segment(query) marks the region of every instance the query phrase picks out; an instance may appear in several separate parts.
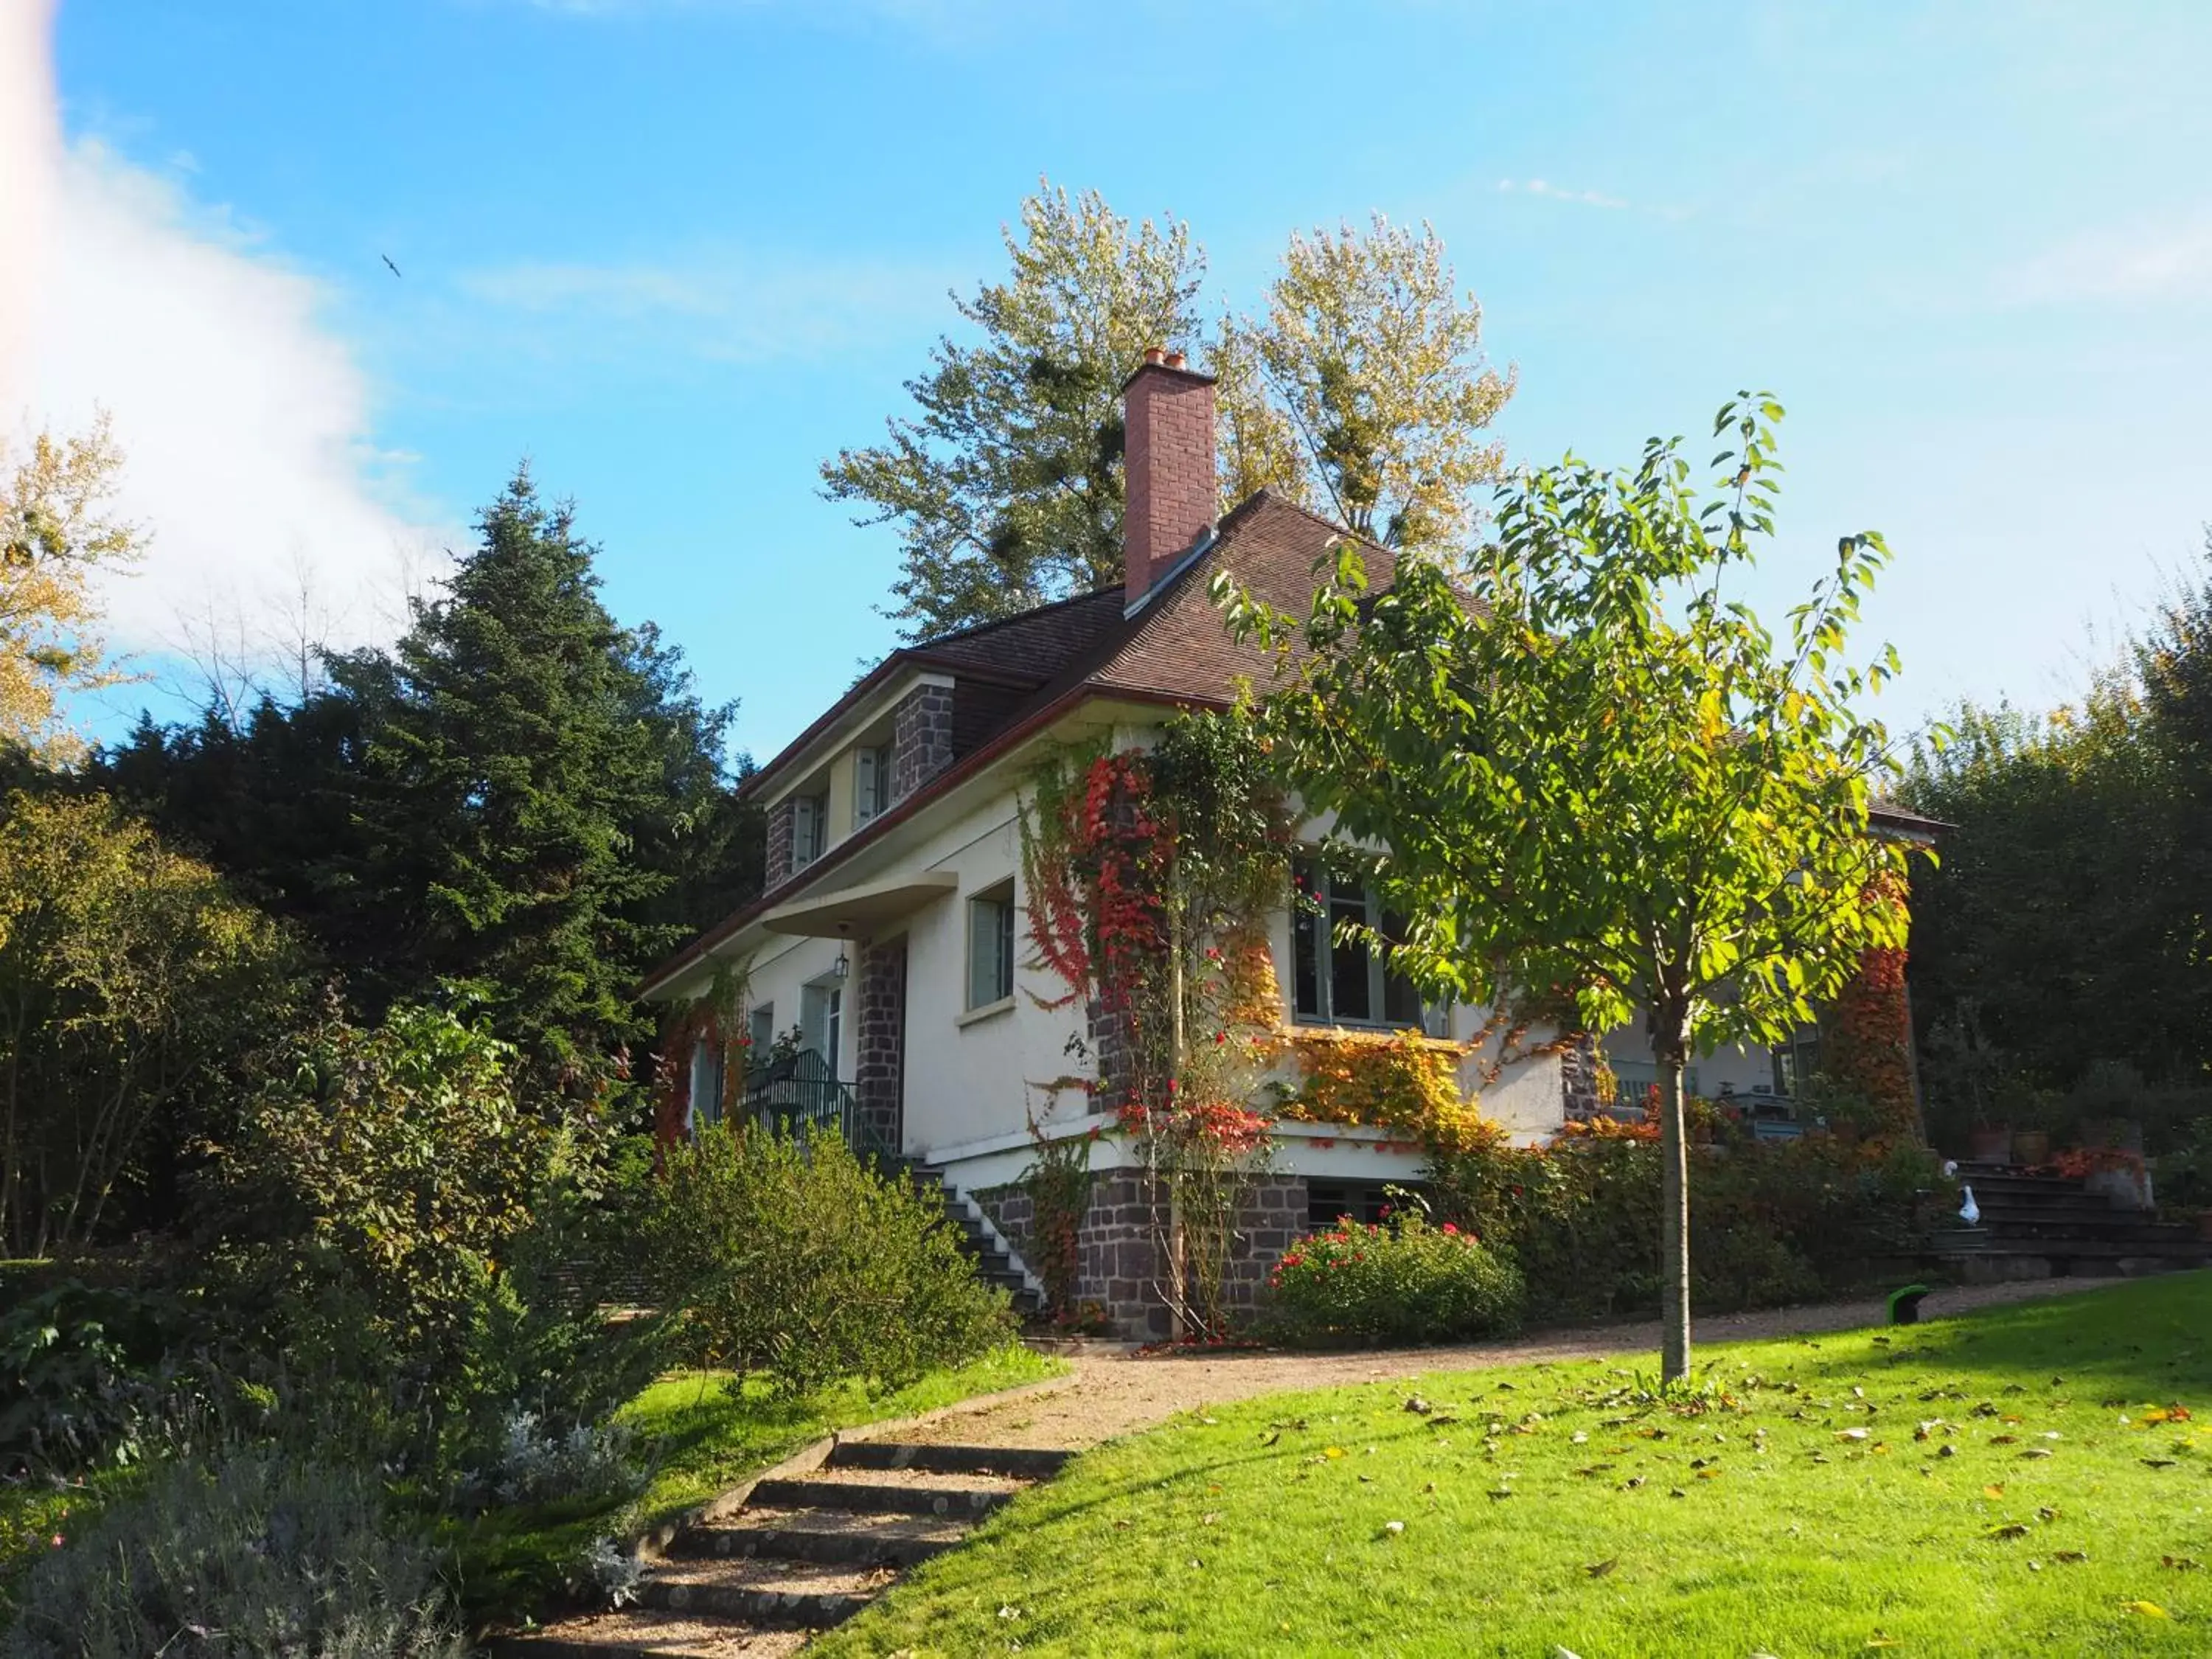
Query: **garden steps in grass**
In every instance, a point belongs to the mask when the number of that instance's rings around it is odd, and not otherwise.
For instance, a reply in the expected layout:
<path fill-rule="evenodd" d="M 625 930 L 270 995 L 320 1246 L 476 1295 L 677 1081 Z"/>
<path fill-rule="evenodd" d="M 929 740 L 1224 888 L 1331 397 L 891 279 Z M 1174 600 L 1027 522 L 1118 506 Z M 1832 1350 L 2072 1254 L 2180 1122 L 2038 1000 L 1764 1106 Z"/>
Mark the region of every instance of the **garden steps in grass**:
<path fill-rule="evenodd" d="M 1960 1166 L 1958 1177 L 1972 1186 L 1981 1218 L 1977 1227 L 1948 1226 L 1926 1241 L 1929 1259 L 1971 1279 L 2069 1275 L 2082 1272 L 2139 1274 L 2196 1267 L 2212 1261 L 2212 1247 L 2193 1226 L 2157 1221 L 2143 1211 L 2121 1207 L 2076 1179 L 1996 1166 L 1968 1164 Z"/>
<path fill-rule="evenodd" d="M 974 1524 L 1037 1480 L 1055 1474 L 1072 1453 L 1024 1449 L 842 1440 L 769 1476 L 702 1511 L 668 1537 L 638 1589 L 639 1604 L 616 1613 L 590 1614 L 496 1643 L 494 1650 L 520 1659 L 761 1659 L 795 1650 L 795 1635 L 838 1624 L 866 1607 L 908 1565 L 958 1545 Z"/>

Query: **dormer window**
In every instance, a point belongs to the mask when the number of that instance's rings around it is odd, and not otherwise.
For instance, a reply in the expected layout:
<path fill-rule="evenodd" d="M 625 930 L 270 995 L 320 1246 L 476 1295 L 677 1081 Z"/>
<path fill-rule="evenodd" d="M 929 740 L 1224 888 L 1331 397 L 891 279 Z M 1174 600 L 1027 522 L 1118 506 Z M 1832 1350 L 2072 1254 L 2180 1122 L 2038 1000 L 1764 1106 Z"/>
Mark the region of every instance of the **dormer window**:
<path fill-rule="evenodd" d="M 854 754 L 854 825 L 856 829 L 872 821 L 890 805 L 891 752 L 889 744 L 863 745 Z"/>
<path fill-rule="evenodd" d="M 827 797 L 823 794 L 802 794 L 793 799 L 792 861 L 793 871 L 805 868 L 821 857 L 826 844 Z"/>

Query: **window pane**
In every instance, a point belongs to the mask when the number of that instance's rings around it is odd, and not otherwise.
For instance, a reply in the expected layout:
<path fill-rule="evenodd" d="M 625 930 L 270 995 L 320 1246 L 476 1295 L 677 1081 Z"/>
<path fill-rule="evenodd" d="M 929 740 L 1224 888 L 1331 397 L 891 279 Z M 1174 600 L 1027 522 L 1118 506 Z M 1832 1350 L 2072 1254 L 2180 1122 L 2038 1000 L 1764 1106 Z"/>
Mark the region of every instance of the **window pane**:
<path fill-rule="evenodd" d="M 1367 921 L 1364 895 L 1353 885 L 1348 897 L 1345 888 L 1333 885 L 1328 909 L 1330 929 L 1329 958 L 1330 1013 L 1338 1020 L 1369 1020 L 1374 1018 L 1369 951 L 1363 944 L 1343 938 L 1339 930 L 1340 923 L 1364 924 Z"/>
<path fill-rule="evenodd" d="M 972 899 L 969 914 L 968 1006 L 972 1009 L 994 1003 L 1012 994 L 1012 909 L 1009 896 Z"/>
<path fill-rule="evenodd" d="M 1322 1005 L 1318 954 L 1319 918 L 1302 908 L 1293 915 L 1293 938 L 1295 1013 L 1303 1018 L 1321 1018 L 1326 1012 Z"/>

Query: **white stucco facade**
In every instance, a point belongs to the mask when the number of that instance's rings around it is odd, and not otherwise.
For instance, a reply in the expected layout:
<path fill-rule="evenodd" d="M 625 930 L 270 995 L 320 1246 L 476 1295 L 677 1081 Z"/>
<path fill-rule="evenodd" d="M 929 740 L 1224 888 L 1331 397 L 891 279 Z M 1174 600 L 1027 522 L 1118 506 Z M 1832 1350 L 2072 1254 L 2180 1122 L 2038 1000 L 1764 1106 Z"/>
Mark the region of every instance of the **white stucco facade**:
<path fill-rule="evenodd" d="M 1078 1091 L 1053 1091 L 1054 1079 L 1096 1076 L 1082 1007 L 1048 1006 L 1066 998 L 1068 988 L 1036 962 L 1028 943 L 1017 802 L 1020 778 L 1052 748 L 1109 731 L 1117 748 L 1146 745 L 1164 711 L 1094 706 L 924 804 L 910 820 L 872 840 L 796 901 L 765 912 L 711 947 L 711 962 L 744 966 L 750 1012 L 778 1035 L 800 1025 L 803 1043 L 820 1046 L 822 998 L 841 994 L 831 1069 L 850 1082 L 860 1069 L 860 1024 L 855 1000 L 865 953 L 903 938 L 905 961 L 899 1150 L 944 1169 L 955 1186 L 975 1190 L 1013 1182 L 1030 1161 L 1032 1116 L 1057 1135 L 1110 1126 Z M 1279 1171 L 1337 1182 L 1407 1182 L 1418 1177 L 1421 1157 L 1399 1135 L 1340 1127 L 1283 1123 L 1274 1162 Z M 1559 1060 L 1546 1054 L 1509 1066 L 1484 1089 L 1484 1055 L 1468 1060 L 1462 1077 L 1484 1109 L 1525 1141 L 1549 1135 L 1565 1118 Z M 976 898 L 1002 893 L 1011 883 L 1016 911 L 1013 994 L 975 1006 L 970 973 Z M 854 771 L 848 744 L 805 775 L 807 781 L 828 777 L 828 854 L 855 830 L 848 779 Z M 1269 923 L 1279 984 L 1291 985 L 1292 921 L 1287 908 Z M 703 991 L 713 969 L 702 960 L 656 993 L 678 1000 Z M 1484 1028 L 1480 1012 L 1455 1008 L 1446 1035 L 1467 1041 Z M 1115 1169 L 1129 1154 L 1110 1136 L 1094 1147 L 1093 1169 Z M 871 737 L 864 719 L 847 729 Z"/>

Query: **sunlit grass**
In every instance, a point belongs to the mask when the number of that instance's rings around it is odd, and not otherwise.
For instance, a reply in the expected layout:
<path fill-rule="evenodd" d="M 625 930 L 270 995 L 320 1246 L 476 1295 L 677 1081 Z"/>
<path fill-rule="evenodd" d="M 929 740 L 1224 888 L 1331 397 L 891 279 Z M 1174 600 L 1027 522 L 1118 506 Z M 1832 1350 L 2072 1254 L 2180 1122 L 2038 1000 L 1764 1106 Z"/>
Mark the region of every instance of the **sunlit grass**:
<path fill-rule="evenodd" d="M 1255 1654 L 1687 1656 L 2171 1654 L 2212 1653 L 2212 1275 L 2197 1273 L 1923 1325 L 1705 1350 L 1699 1376 L 1714 1391 L 1688 1403 L 1653 1401 L 1628 1366 L 1587 1362 L 1428 1376 L 1419 1382 L 1276 1395 L 1206 1411 L 1093 1452 L 994 1519 L 969 1547 L 938 1559 L 817 1650 L 828 1659 L 866 1654 Z"/>

